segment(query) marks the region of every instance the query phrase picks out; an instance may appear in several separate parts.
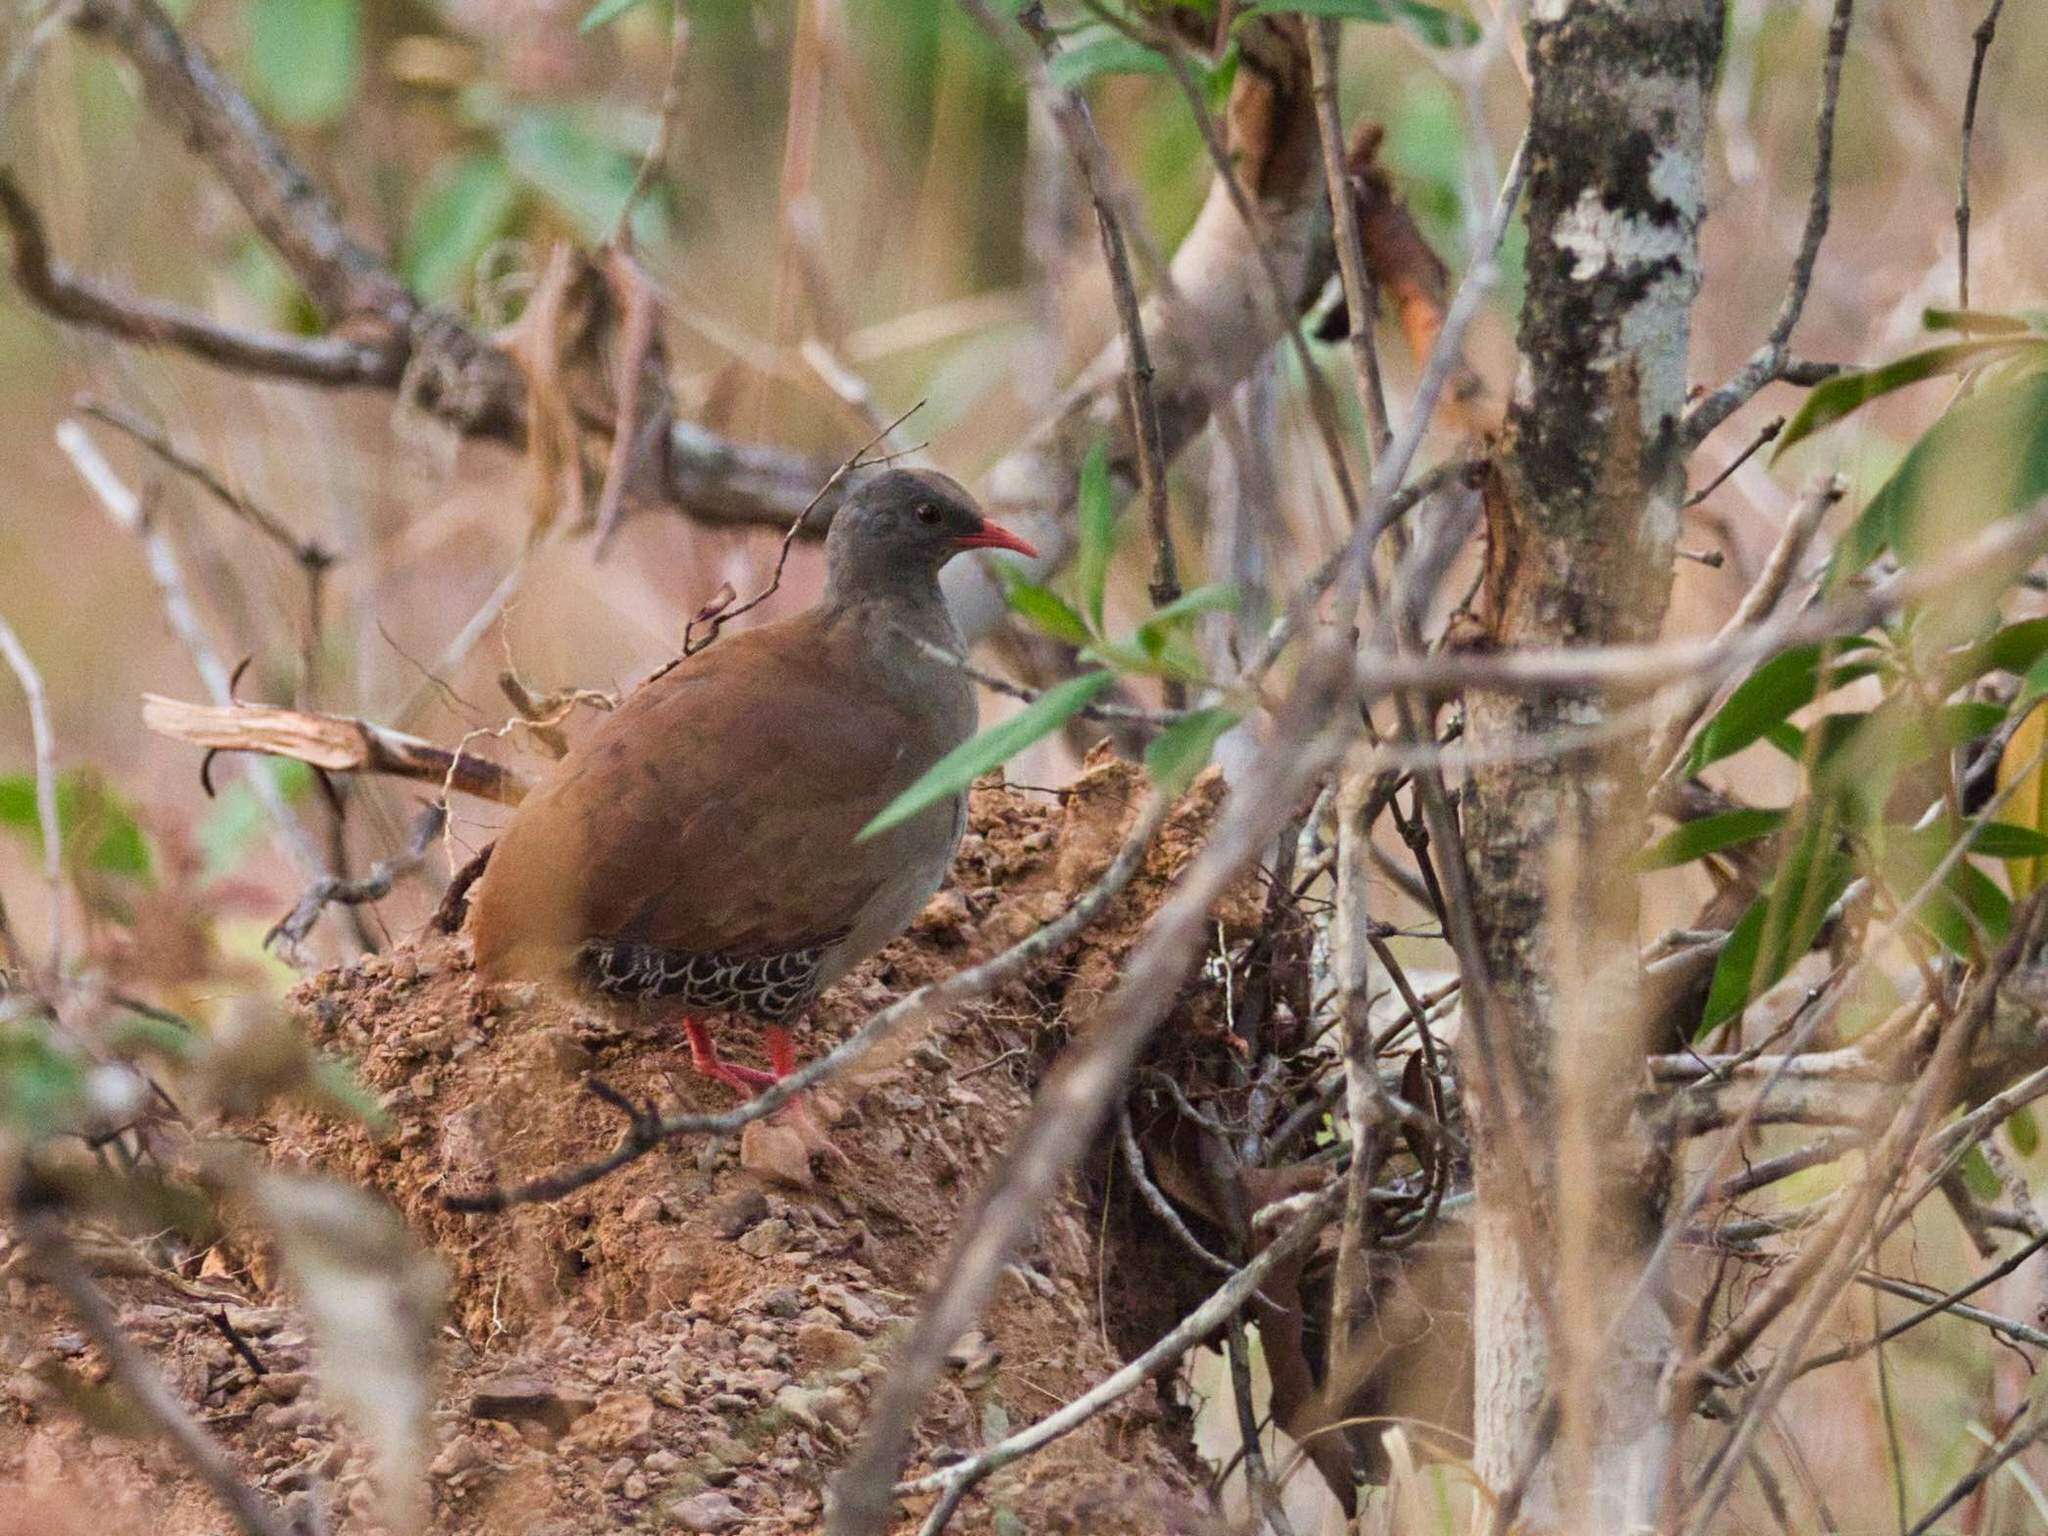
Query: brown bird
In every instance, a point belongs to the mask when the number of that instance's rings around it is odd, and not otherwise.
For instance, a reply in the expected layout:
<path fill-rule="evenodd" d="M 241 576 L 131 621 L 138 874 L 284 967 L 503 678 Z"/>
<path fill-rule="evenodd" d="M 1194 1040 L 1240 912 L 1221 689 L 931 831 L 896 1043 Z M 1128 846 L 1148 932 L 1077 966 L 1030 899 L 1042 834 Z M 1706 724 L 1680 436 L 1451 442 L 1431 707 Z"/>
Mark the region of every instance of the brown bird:
<path fill-rule="evenodd" d="M 940 886 L 966 822 L 959 794 L 864 842 L 855 837 L 881 811 L 977 727 L 971 680 L 925 648 L 964 649 L 939 592 L 938 571 L 959 551 L 981 548 L 1036 551 L 984 517 L 962 486 L 938 472 L 891 470 L 860 486 L 837 513 L 826 540 L 827 582 L 819 603 L 793 618 L 734 634 L 688 658 L 640 688 L 523 800 L 487 862 L 468 919 L 484 979 L 562 981 L 682 1022 L 697 1071 L 749 1094 L 795 1070 L 787 1024 L 836 979 L 902 932 Z M 722 1061 L 704 1021 L 718 1015 L 764 1024 L 769 1072 Z"/>

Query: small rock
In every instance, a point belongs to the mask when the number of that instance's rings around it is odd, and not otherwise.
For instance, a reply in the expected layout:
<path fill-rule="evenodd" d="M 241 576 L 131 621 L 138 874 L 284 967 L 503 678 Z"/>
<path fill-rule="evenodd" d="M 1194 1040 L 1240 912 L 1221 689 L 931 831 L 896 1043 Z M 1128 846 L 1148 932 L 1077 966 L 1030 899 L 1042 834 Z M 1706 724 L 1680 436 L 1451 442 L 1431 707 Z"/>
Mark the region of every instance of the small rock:
<path fill-rule="evenodd" d="M 459 1436 L 442 1449 L 429 1467 L 430 1476 L 437 1479 L 453 1478 L 482 1464 L 486 1458 L 473 1439 L 466 1435 Z"/>
<path fill-rule="evenodd" d="M 650 1441 L 655 1405 L 650 1395 L 641 1391 L 621 1390 L 606 1393 L 599 1397 L 592 1412 L 578 1421 L 568 1436 L 570 1440 L 589 1450 L 603 1452 L 644 1449 Z"/>
<path fill-rule="evenodd" d="M 711 1215 L 713 1227 L 720 1237 L 730 1241 L 738 1238 L 767 1217 L 769 1209 L 766 1197 L 759 1189 L 749 1187 L 737 1191 L 714 1206 Z"/>
<path fill-rule="evenodd" d="M 642 1501 L 647 1497 L 649 1490 L 648 1482 L 644 1475 L 636 1471 L 625 1479 L 620 1491 L 627 1500 L 634 1502 Z"/>
<path fill-rule="evenodd" d="M 699 1533 L 717 1533 L 734 1529 L 742 1523 L 744 1515 L 729 1497 L 720 1492 L 704 1491 L 674 1501 L 667 1506 L 666 1515 L 684 1530 Z"/>
<path fill-rule="evenodd" d="M 792 1126 L 762 1120 L 749 1123 L 741 1133 L 740 1164 L 743 1170 L 799 1188 L 812 1188 L 815 1182 L 811 1164 L 811 1150 L 802 1134 Z"/>
<path fill-rule="evenodd" d="M 680 1459 L 675 1453 L 664 1448 L 650 1453 L 643 1461 L 642 1465 L 645 1471 L 658 1476 L 664 1476 L 674 1471 L 681 1463 Z"/>
<path fill-rule="evenodd" d="M 797 1329 L 794 1341 L 794 1352 L 800 1366 L 808 1371 L 826 1371 L 846 1368 L 860 1358 L 864 1348 L 860 1337 L 840 1327 L 818 1324 L 807 1324 Z"/>
<path fill-rule="evenodd" d="M 531 1374 L 508 1372 L 474 1385 L 469 1410 L 473 1418 L 538 1424 L 558 1434 L 596 1407 L 596 1399 L 588 1391 L 546 1381 Z"/>
<path fill-rule="evenodd" d="M 807 1428 L 818 1429 L 821 1423 L 817 1404 L 823 1394 L 819 1391 L 791 1384 L 776 1392 L 773 1400 L 774 1406 L 797 1423 Z"/>
<path fill-rule="evenodd" d="M 761 1302 L 761 1310 L 771 1316 L 784 1319 L 795 1317 L 802 1309 L 802 1296 L 794 1287 L 780 1287 L 770 1292 Z"/>
<path fill-rule="evenodd" d="M 742 1251 L 756 1258 L 764 1258 L 784 1252 L 790 1248 L 794 1235 L 792 1227 L 786 1219 L 777 1217 L 760 1222 L 739 1239 L 738 1245 Z"/>
<path fill-rule="evenodd" d="M 849 1437 L 857 1431 L 861 1422 L 862 1413 L 860 1401 L 854 1393 L 844 1386 L 836 1386 L 825 1389 L 818 1395 L 815 1405 L 816 1416 L 827 1425 Z"/>
<path fill-rule="evenodd" d="M 622 1456 L 610 1464 L 600 1477 L 600 1486 L 607 1492 L 620 1490 L 626 1482 L 637 1470 L 631 1458 Z"/>

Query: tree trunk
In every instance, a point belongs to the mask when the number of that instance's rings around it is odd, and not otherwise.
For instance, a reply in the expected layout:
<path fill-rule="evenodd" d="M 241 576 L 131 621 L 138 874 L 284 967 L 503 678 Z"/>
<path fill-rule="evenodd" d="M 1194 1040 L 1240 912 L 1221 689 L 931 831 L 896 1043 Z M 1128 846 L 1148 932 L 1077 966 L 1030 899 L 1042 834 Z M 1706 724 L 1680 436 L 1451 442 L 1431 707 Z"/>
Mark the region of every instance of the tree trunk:
<path fill-rule="evenodd" d="M 1670 1331 L 1653 1289 L 1617 1318 L 1655 1234 L 1662 1182 L 1628 1146 L 1626 1112 L 1645 1046 L 1635 995 L 1636 892 L 1610 872 L 1640 845 L 1644 814 L 1639 767 L 1624 751 L 1585 750 L 1504 760 L 1476 771 L 1465 822 L 1500 1058 L 1489 1065 L 1468 1057 L 1477 1154 L 1476 1417 L 1478 1471 L 1496 1494 L 1521 1493 L 1525 1529 L 1621 1529 L 1653 1521 L 1667 1452 L 1654 1390 Z M 1521 326 L 1522 375 L 1487 502 L 1489 548 L 1484 601 L 1489 639 L 1502 646 L 1597 645 L 1653 638 L 1666 608 L 1683 481 L 1678 431 L 1685 393 L 1689 314 L 1697 289 L 1707 107 L 1723 29 L 1721 0 L 1537 0 L 1527 33 L 1533 87 L 1527 295 Z M 1597 698 L 1474 696 L 1469 723 L 1475 751 L 1534 734 L 1570 737 L 1603 719 Z M 1555 1454 L 1539 1452 L 1550 1402 L 1561 1412 Z"/>

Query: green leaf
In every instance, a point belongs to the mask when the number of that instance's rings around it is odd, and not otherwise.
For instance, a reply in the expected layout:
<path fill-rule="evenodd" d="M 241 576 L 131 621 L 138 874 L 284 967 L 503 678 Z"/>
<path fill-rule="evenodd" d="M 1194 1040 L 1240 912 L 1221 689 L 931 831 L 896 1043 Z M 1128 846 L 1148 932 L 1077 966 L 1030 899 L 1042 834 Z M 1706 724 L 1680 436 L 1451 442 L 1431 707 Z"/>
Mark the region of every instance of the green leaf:
<path fill-rule="evenodd" d="M 579 33 L 589 33 L 648 3 L 650 0 L 598 0 L 581 19 L 578 27 Z"/>
<path fill-rule="evenodd" d="M 1218 739 L 1242 718 L 1237 710 L 1220 706 L 1194 711 L 1167 728 L 1147 747 L 1144 760 L 1147 771 L 1162 794 L 1175 797 L 1186 789 L 1207 764 Z"/>
<path fill-rule="evenodd" d="M 1839 571 L 1859 570 L 1889 546 L 1907 561 L 1974 535 L 1993 520 L 2048 495 L 2048 374 L 2036 374 L 1982 390 L 1955 405 L 1921 437 L 1847 532 L 1836 558 Z"/>
<path fill-rule="evenodd" d="M 1924 328 L 1932 330 L 1957 330 L 1981 332 L 1990 335 L 2024 334 L 2030 329 L 2027 320 L 2019 316 L 1976 310 L 1954 310 L 1929 306 L 1923 310 L 1922 323 Z"/>
<path fill-rule="evenodd" d="M 1971 1145 L 1959 1162 L 1959 1170 L 1970 1192 L 1980 1200 L 1989 1201 L 1998 1199 L 2003 1193 L 2003 1184 L 1980 1146 Z"/>
<path fill-rule="evenodd" d="M 1098 438 L 1084 461 L 1079 480 L 1078 497 L 1079 546 L 1076 559 L 1077 577 L 1083 609 L 1095 634 L 1102 632 L 1107 573 L 1115 542 L 1116 516 L 1109 476 L 1106 439 Z"/>
<path fill-rule="evenodd" d="M 56 790 L 58 821 L 67 860 L 104 872 L 144 880 L 150 875 L 151 861 L 147 840 L 131 808 L 91 774 L 69 773 L 60 776 Z M 26 834 L 41 852 L 41 823 L 34 778 L 26 775 L 0 776 L 0 824 Z"/>
<path fill-rule="evenodd" d="M 75 1057 L 58 1050 L 41 1029 L 27 1025 L 0 1026 L 0 1125 L 39 1138 L 75 1124 L 84 1094 L 84 1065 Z"/>
<path fill-rule="evenodd" d="M 1283 13 L 1401 26 L 1431 46 L 1446 48 L 1468 47 L 1482 36 L 1480 28 L 1469 18 L 1417 0 L 1265 0 L 1241 13 L 1238 26 L 1257 15 Z"/>
<path fill-rule="evenodd" d="M 1193 589 L 1153 613 L 1137 630 L 1135 638 L 1143 649 L 1156 656 L 1176 626 L 1201 613 L 1236 609 L 1240 600 L 1235 586 L 1228 583 L 1211 583 Z"/>
<path fill-rule="evenodd" d="M 1708 816 L 1681 825 L 1651 846 L 1639 859 L 1640 867 L 1647 870 L 1675 867 L 1774 832 L 1783 822 L 1787 813 L 1782 809 L 1745 808 Z"/>
<path fill-rule="evenodd" d="M 339 117 L 353 99 L 361 69 L 361 18 L 358 0 L 251 0 L 248 11 L 248 65 L 253 92 L 272 114 L 289 124 L 305 127 L 324 126 Z"/>
<path fill-rule="evenodd" d="M 1752 903 L 1737 922 L 1717 961 L 1708 996 L 1695 1037 L 1702 1035 L 1740 1012 L 1750 998 L 1750 984 L 1763 931 L 1768 901 L 1761 897 Z"/>
<path fill-rule="evenodd" d="M 1009 582 L 1006 596 L 1009 607 L 1042 632 L 1076 646 L 1086 646 L 1092 638 L 1086 624 L 1070 604 L 1049 589 L 1023 580 Z"/>
<path fill-rule="evenodd" d="M 503 144 L 506 160 L 515 175 L 569 219 L 583 237 L 594 244 L 608 238 L 630 193 L 637 173 L 637 157 L 596 134 L 591 120 L 573 110 L 546 108 L 523 111 L 504 129 Z M 642 243 L 652 245 L 665 238 L 665 219 L 659 201 L 644 199 L 635 210 L 634 233 Z"/>
<path fill-rule="evenodd" d="M 1135 40 L 1112 33 L 1058 53 L 1050 61 L 1048 71 L 1053 84 L 1064 90 L 1077 89 L 1098 77 L 1108 75 L 1158 75 L 1170 72 L 1169 62 L 1161 53 Z"/>
<path fill-rule="evenodd" d="M 1948 693 L 1990 672 L 2002 671 L 2025 677 L 2048 651 L 2048 618 L 2033 618 L 2007 625 L 1989 637 L 1945 658 L 1941 666 L 1940 691 Z"/>
<path fill-rule="evenodd" d="M 2012 1114 L 2005 1123 L 2006 1132 L 2015 1150 L 2023 1157 L 2031 1157 L 2041 1143 L 2038 1125 L 2030 1106 L 2023 1106 Z"/>
<path fill-rule="evenodd" d="M 1981 824 L 1970 841 L 1970 852 L 1975 855 L 2002 859 L 2048 857 L 2048 835 L 2028 827 L 2000 821 Z"/>
<path fill-rule="evenodd" d="M 1768 660 L 1740 684 L 1695 739 L 1686 771 L 1693 774 L 1763 738 L 1795 711 L 1813 702 L 1821 694 L 1820 663 L 1823 647 L 1814 644 L 1788 650 Z M 1852 667 L 1836 667 L 1831 673 L 1827 692 L 1868 672 Z M 1835 651 L 1867 649 L 1873 643 L 1859 636 L 1831 643 Z"/>
<path fill-rule="evenodd" d="M 412 288 L 432 301 L 446 303 L 459 299 L 478 260 L 507 230 L 518 204 L 519 188 L 503 158 L 494 152 L 481 152 L 437 167 L 413 213 L 404 246 L 405 273 Z"/>
<path fill-rule="evenodd" d="M 865 841 L 913 817 L 936 803 L 965 791 L 976 778 L 1058 729 L 1085 707 L 1114 680 L 1111 672 L 1095 671 L 1073 678 L 1046 692 L 1018 714 L 981 733 L 951 751 L 861 830 L 855 841 Z"/>
<path fill-rule="evenodd" d="M 1773 463 L 1793 445 L 1849 415 L 1869 401 L 1936 376 L 1957 373 L 1991 356 L 2008 354 L 2016 348 L 2048 346 L 2048 342 L 2024 335 L 2017 337 L 1998 337 L 1949 343 L 1910 354 L 1872 369 L 1837 374 L 1813 388 L 1777 441 L 1772 454 Z"/>

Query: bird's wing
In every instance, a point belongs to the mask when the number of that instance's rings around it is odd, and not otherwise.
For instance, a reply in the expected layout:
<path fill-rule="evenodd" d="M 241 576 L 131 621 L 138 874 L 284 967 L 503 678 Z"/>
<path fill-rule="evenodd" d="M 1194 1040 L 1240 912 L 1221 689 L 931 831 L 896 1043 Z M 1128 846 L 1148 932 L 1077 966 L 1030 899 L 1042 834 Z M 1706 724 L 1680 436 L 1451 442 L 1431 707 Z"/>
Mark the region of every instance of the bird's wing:
<path fill-rule="evenodd" d="M 928 766 L 934 755 L 918 723 L 854 670 L 837 665 L 807 616 L 728 637 L 641 689 L 563 761 L 520 814 L 492 857 L 484 896 L 500 909 L 515 902 L 524 908 L 513 924 L 531 938 L 550 925 L 556 949 L 600 937 L 703 954 L 773 954 L 831 941 L 853 926 L 868 900 L 901 868 L 902 852 L 890 834 L 857 845 L 855 834 Z"/>

